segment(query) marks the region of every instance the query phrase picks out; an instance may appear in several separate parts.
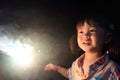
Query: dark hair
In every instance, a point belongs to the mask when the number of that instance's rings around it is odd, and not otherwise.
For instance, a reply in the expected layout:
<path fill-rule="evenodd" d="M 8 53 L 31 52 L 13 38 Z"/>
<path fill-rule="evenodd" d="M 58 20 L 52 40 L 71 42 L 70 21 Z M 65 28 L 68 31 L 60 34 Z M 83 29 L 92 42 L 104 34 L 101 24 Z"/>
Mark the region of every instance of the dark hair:
<path fill-rule="evenodd" d="M 84 23 L 85 22 L 86 22 L 90 25 L 96 27 L 100 27 L 104 29 L 106 33 L 111 33 L 111 41 L 109 41 L 109 43 L 103 45 L 103 54 L 108 53 L 111 59 L 112 59 L 118 63 L 120 63 L 119 56 L 120 54 L 119 53 L 120 51 L 118 42 L 116 45 L 116 43 L 118 39 L 116 39 L 117 37 L 116 38 L 117 33 L 116 35 L 116 30 L 114 25 L 112 22 L 112 25 L 110 20 L 109 22 L 110 19 L 104 16 L 92 15 L 89 16 L 89 15 L 85 16 L 81 16 L 81 19 L 80 17 L 77 23 L 77 25 L 83 25 Z M 73 54 L 74 53 L 81 53 L 85 52 L 83 51 L 78 47 L 77 40 L 77 31 L 76 29 L 76 33 L 72 35 L 71 39 L 70 40 L 70 48 Z"/>

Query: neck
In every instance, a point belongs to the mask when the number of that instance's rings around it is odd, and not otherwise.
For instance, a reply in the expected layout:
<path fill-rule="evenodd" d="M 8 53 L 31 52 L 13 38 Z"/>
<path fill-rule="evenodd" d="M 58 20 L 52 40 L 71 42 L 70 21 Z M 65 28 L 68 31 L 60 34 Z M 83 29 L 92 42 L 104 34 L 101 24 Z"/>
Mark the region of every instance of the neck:
<path fill-rule="evenodd" d="M 100 57 L 101 55 L 101 53 L 96 53 L 98 52 L 94 53 L 87 53 L 89 52 L 85 53 L 85 58 L 90 59 L 88 58 Z"/>
<path fill-rule="evenodd" d="M 101 57 L 101 53 L 85 53 L 84 62 L 85 63 L 89 64 L 89 65 L 94 62 L 94 61 L 100 57 Z"/>

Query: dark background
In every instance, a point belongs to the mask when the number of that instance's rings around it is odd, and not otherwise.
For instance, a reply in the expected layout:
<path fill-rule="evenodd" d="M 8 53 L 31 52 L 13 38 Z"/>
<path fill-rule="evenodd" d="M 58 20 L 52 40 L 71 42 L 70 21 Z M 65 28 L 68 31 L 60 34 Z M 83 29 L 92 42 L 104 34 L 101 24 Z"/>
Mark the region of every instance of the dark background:
<path fill-rule="evenodd" d="M 89 14 L 93 13 L 98 14 L 102 14 L 106 16 L 109 16 L 115 25 L 117 31 L 119 32 L 119 17 L 120 19 L 119 10 L 119 5 L 118 1 L 108 1 L 100 0 L 88 1 L 86 0 L 82 1 L 72 0 L 74 1 L 60 0 L 43 0 L 45 1 L 39 0 L 41 1 L 33 0 L 26 1 L 24 0 L 5 0 L 0 2 L 0 33 L 1 37 L 0 39 L 4 40 L 3 36 L 5 36 L 9 39 L 11 44 L 11 40 L 12 40 L 14 44 L 14 41 L 18 40 L 31 44 L 34 48 L 34 55 L 35 55 L 33 67 L 29 68 L 23 67 L 25 68 L 21 68 L 14 66 L 16 65 L 12 63 L 12 58 L 2 53 L 0 55 L 0 71 L 1 69 L 0 76 L 0 80 L 67 80 L 59 74 L 55 72 L 48 72 L 44 71 L 44 66 L 49 62 L 57 64 L 65 67 L 68 68 L 71 66 L 72 61 L 74 61 L 77 56 L 73 55 L 70 51 L 69 46 L 69 40 L 71 36 L 73 33 L 78 16 L 82 15 L 83 14 Z"/>

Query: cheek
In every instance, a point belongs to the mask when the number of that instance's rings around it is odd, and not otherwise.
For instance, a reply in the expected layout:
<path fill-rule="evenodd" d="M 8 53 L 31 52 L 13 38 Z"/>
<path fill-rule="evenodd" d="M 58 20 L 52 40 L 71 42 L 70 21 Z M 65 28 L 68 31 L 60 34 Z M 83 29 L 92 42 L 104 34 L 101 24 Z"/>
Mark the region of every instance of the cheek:
<path fill-rule="evenodd" d="M 77 41 L 78 45 L 79 45 L 81 41 L 81 37 L 79 36 L 77 36 Z"/>
<path fill-rule="evenodd" d="M 103 45 L 104 41 L 104 36 L 102 35 L 98 35 L 100 34 L 94 36 L 94 41 L 96 44 L 97 45 Z"/>
<path fill-rule="evenodd" d="M 77 36 L 77 41 L 79 48 L 81 46 L 82 42 L 82 36 Z"/>
<path fill-rule="evenodd" d="M 82 40 L 82 36 L 81 35 L 77 35 L 77 40 L 80 41 Z"/>

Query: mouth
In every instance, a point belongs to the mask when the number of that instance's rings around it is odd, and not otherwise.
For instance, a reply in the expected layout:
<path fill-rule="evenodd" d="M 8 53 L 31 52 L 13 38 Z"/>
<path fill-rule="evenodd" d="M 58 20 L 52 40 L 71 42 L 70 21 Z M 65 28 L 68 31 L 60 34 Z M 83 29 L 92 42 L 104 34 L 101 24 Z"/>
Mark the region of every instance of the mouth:
<path fill-rule="evenodd" d="M 84 45 L 90 45 L 92 43 L 88 42 L 83 42 Z"/>

